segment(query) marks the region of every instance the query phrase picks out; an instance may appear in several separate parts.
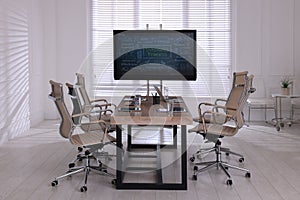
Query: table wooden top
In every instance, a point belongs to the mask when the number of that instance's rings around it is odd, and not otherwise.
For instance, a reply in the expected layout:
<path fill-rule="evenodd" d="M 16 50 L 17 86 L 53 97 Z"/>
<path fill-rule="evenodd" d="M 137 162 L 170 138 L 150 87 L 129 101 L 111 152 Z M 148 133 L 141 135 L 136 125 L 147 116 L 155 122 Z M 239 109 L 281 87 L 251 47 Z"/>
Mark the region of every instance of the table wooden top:
<path fill-rule="evenodd" d="M 152 96 L 148 97 L 142 97 L 142 101 L 140 106 L 141 110 L 139 111 L 129 111 L 125 109 L 137 107 L 138 106 L 132 105 L 133 99 L 129 96 L 125 96 L 120 103 L 117 108 L 113 115 L 111 120 L 111 124 L 130 125 L 191 125 L 193 122 L 192 116 L 189 111 L 182 97 L 170 97 L 168 98 L 174 102 L 174 108 L 182 108 L 185 110 L 182 112 L 175 112 L 171 113 L 166 111 L 167 103 L 162 101 L 158 104 L 153 105 L 153 100 Z"/>

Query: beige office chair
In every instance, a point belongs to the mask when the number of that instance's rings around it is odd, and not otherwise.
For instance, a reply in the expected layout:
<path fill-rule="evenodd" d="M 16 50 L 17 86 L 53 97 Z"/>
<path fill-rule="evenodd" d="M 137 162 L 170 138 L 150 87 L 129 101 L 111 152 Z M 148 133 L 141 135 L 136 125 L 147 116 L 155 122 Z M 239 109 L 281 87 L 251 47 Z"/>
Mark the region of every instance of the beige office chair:
<path fill-rule="evenodd" d="M 101 119 L 105 120 L 106 124 L 108 127 L 108 132 L 112 132 L 116 130 L 116 126 L 110 124 L 110 118 L 113 113 L 114 112 L 110 109 L 102 109 L 104 108 L 100 105 L 94 107 L 94 109 L 90 110 L 84 110 L 84 105 L 81 103 L 80 98 L 78 92 L 71 83 L 66 83 L 66 85 L 68 89 L 68 93 L 71 98 L 72 103 L 73 107 L 72 115 L 75 115 L 80 113 L 84 113 L 84 111 L 90 111 L 88 117 L 90 118 L 88 119 L 94 121 L 100 119 Z M 80 122 L 81 122 L 83 116 L 78 116 L 72 118 L 75 124 L 77 124 Z M 98 125 L 92 125 L 92 126 L 88 128 L 92 128 L 92 130 L 94 126 L 96 130 Z M 104 107 L 107 107 L 106 103 Z"/>
<path fill-rule="evenodd" d="M 215 103 L 199 103 L 198 110 L 199 116 L 193 120 L 200 123 L 192 129 L 189 129 L 189 132 L 194 132 L 202 134 L 202 127 L 203 119 L 205 123 L 223 123 L 224 119 L 224 115 L 211 115 L 207 112 L 205 116 L 206 117 L 202 116 L 203 108 L 204 107 L 215 112 L 219 113 L 220 112 L 224 114 L 232 115 L 236 112 L 235 108 L 237 108 L 237 102 L 233 100 L 231 92 L 227 99 L 216 99 Z M 233 78 L 232 89 L 238 86 L 247 84 L 251 93 L 252 93 L 256 90 L 252 86 L 252 80 L 248 83 L 249 79 L 247 70 L 242 72 L 237 72 L 233 73 Z M 211 152 L 215 151 L 214 147 L 212 148 L 201 148 L 197 151 L 190 157 L 190 161 L 193 162 L 195 161 L 195 157 L 201 157 L 202 155 L 206 155 Z M 231 151 L 229 148 L 221 147 L 221 152 L 225 152 L 227 156 L 231 154 L 240 157 L 238 162 L 244 162 L 244 156 L 238 153 Z M 239 119 L 241 123 L 245 124 L 243 110 Z M 205 141 L 208 142 L 210 141 Z"/>
<path fill-rule="evenodd" d="M 91 122 L 83 123 L 78 122 L 77 126 L 73 121 L 71 117 L 86 116 L 89 114 L 87 113 L 81 113 L 71 116 L 68 111 L 65 104 L 64 99 L 63 92 L 63 88 L 62 84 L 50 80 L 50 84 L 52 90 L 49 98 L 53 100 L 58 110 L 61 120 L 59 131 L 60 135 L 65 138 L 69 140 L 72 145 L 85 149 L 84 156 L 81 158 L 84 159 L 84 165 L 82 166 L 69 165 L 69 171 L 63 175 L 55 178 L 50 185 L 54 186 L 58 185 L 58 180 L 78 173 L 85 172 L 84 185 L 80 189 L 81 193 L 87 191 L 87 180 L 88 176 L 91 171 L 103 175 L 114 177 L 115 176 L 107 172 L 107 168 L 103 166 L 101 162 L 98 163 L 98 166 L 92 166 L 89 160 L 97 158 L 97 154 L 105 145 L 112 144 L 116 140 L 108 135 L 107 126 L 105 121 L 101 120 Z M 98 124 L 98 129 L 90 130 L 89 127 L 94 124 Z M 112 183 L 115 183 L 115 179 L 113 179 Z M 82 128 L 77 129 L 79 127 L 86 127 Z M 74 132 L 78 130 L 78 132 Z"/>
<path fill-rule="evenodd" d="M 230 175 L 227 170 L 229 168 L 237 169 L 246 172 L 245 176 L 250 178 L 250 170 L 236 166 L 234 166 L 222 161 L 221 156 L 221 142 L 220 138 L 227 136 L 234 136 L 238 131 L 244 124 L 244 120 L 242 112 L 250 93 L 254 91 L 254 89 L 250 87 L 252 86 L 253 75 L 248 77 L 245 72 L 244 74 L 245 81 L 246 82 L 234 85 L 230 93 L 225 106 L 206 104 L 208 106 L 213 106 L 213 110 L 208 110 L 202 113 L 200 108 L 200 118 L 202 122 L 197 126 L 197 133 L 200 133 L 207 140 L 214 143 L 215 145 L 211 151 L 215 151 L 216 157 L 216 161 L 203 162 L 195 163 L 194 169 L 193 180 L 197 180 L 198 173 L 202 172 L 209 169 L 213 167 L 221 168 L 225 173 L 228 177 L 227 184 L 230 185 L 232 184 L 232 180 Z M 209 115 L 210 119 L 208 124 L 205 119 L 205 115 Z M 207 165 L 203 168 L 199 169 L 197 165 Z M 225 112 L 220 112 L 216 108 L 220 108 L 225 110 Z M 228 149 L 224 148 L 223 151 L 233 153 Z M 242 156 L 242 162 L 244 159 Z"/>
<path fill-rule="evenodd" d="M 83 103 L 82 101 L 83 108 L 83 112 L 91 112 L 95 109 L 99 108 L 105 110 L 107 109 L 114 110 L 116 109 L 116 105 L 108 102 L 106 99 L 99 99 L 91 100 L 86 90 L 84 74 L 76 73 L 77 81 L 76 85 L 75 83 L 75 88 L 78 89 L 81 99 L 82 97 Z M 110 122 L 111 114 L 112 113 L 103 112 L 101 118 L 102 119 L 108 122 L 109 120 Z"/>

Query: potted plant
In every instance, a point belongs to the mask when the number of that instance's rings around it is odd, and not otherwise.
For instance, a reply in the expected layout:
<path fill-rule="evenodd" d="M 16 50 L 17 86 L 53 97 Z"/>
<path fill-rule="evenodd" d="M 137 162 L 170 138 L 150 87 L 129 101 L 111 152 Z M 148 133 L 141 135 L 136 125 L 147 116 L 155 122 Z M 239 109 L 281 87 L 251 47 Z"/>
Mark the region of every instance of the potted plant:
<path fill-rule="evenodd" d="M 281 85 L 281 89 L 282 95 L 289 95 L 290 93 L 290 86 L 293 82 L 289 77 L 285 77 L 283 78 L 282 78 L 280 83 Z"/>

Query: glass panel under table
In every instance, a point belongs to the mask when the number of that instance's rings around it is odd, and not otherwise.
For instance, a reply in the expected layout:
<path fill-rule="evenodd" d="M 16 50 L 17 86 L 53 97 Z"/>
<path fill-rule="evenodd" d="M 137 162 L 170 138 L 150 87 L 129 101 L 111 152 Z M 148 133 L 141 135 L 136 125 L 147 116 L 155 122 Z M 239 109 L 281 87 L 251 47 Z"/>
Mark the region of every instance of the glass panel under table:
<path fill-rule="evenodd" d="M 153 112 L 148 110 L 146 116 L 142 113 L 116 112 L 111 122 L 117 125 L 116 135 L 117 141 L 117 174 L 116 189 L 162 189 L 187 190 L 187 141 L 186 137 L 187 131 L 186 125 L 192 124 L 192 117 L 186 108 L 185 113 L 175 113 L 171 116 Z M 152 103 L 147 106 L 153 110 Z M 183 100 L 180 106 L 185 106 Z M 143 105 L 141 110 L 145 109 Z M 163 105 L 155 105 L 155 107 Z"/>

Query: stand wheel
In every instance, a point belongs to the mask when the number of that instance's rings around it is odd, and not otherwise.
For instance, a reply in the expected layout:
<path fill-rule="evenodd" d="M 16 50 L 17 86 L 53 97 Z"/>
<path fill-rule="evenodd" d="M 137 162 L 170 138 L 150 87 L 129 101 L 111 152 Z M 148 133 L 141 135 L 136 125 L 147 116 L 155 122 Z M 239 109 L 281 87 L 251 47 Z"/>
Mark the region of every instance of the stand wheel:
<path fill-rule="evenodd" d="M 81 192 L 86 192 L 87 191 L 87 187 L 86 186 L 82 186 L 80 189 Z"/>
<path fill-rule="evenodd" d="M 245 175 L 245 177 L 250 178 L 251 177 L 251 173 L 249 172 L 248 171 Z"/>
<path fill-rule="evenodd" d="M 194 171 L 197 171 L 198 170 L 198 166 L 194 166 Z"/>
<path fill-rule="evenodd" d="M 226 182 L 227 185 L 232 185 L 233 183 L 231 179 L 228 179 Z"/>
<path fill-rule="evenodd" d="M 231 155 L 227 152 L 224 154 L 227 156 Z"/>
<path fill-rule="evenodd" d="M 193 155 L 191 158 L 190 156 L 190 161 L 193 162 L 195 161 L 195 157 Z"/>
<path fill-rule="evenodd" d="M 116 179 L 113 179 L 111 182 L 111 184 L 116 185 Z"/>
<path fill-rule="evenodd" d="M 243 157 L 239 159 L 239 162 L 242 163 L 244 162 L 244 158 Z"/>
<path fill-rule="evenodd" d="M 71 168 L 75 167 L 75 163 L 69 163 L 68 167 L 69 165 L 69 168 Z"/>
<path fill-rule="evenodd" d="M 81 147 L 76 148 L 78 149 L 78 152 L 82 152 L 83 150 L 83 148 Z"/>
<path fill-rule="evenodd" d="M 227 170 L 230 169 L 226 166 L 227 167 L 223 167 Z"/>
<path fill-rule="evenodd" d="M 193 175 L 192 180 L 197 180 L 197 175 Z"/>
<path fill-rule="evenodd" d="M 102 172 L 107 173 L 108 172 L 107 169 L 103 169 Z"/>
<path fill-rule="evenodd" d="M 58 181 L 56 180 L 55 180 L 51 182 L 51 186 L 54 187 L 58 185 Z"/>

